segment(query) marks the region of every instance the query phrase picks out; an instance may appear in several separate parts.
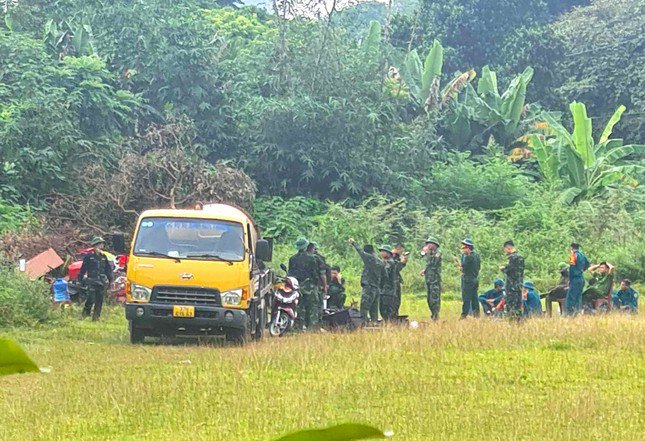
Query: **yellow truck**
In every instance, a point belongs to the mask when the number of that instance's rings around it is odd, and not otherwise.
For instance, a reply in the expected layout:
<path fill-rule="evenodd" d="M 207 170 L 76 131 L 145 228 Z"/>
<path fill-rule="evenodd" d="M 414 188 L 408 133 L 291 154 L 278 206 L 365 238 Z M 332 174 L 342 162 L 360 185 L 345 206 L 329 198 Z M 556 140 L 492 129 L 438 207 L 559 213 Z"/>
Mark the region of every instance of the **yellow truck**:
<path fill-rule="evenodd" d="M 264 332 L 269 312 L 274 280 L 273 272 L 263 264 L 271 260 L 272 249 L 269 242 L 260 238 L 258 230 L 251 216 L 240 208 L 224 204 L 211 204 L 191 210 L 167 209 L 145 211 L 138 218 L 127 267 L 126 301 L 125 310 L 130 329 L 131 343 L 142 343 L 146 337 L 189 335 L 225 335 L 227 340 L 242 343 L 252 339 L 260 339 Z"/>

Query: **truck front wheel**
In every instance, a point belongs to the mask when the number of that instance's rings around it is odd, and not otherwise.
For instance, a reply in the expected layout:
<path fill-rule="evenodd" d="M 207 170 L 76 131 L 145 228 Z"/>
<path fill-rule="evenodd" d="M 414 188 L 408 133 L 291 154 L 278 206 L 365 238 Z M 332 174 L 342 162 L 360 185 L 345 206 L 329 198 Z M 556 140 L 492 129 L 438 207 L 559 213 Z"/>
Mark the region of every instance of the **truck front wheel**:
<path fill-rule="evenodd" d="M 245 329 L 227 329 L 225 335 L 227 343 L 228 342 L 239 345 L 243 345 L 249 341 L 251 337 L 250 332 Z"/>
<path fill-rule="evenodd" d="M 132 321 L 130 324 L 130 342 L 133 344 L 140 344 L 144 343 L 145 339 L 145 331 L 142 329 L 138 328 L 132 324 Z"/>

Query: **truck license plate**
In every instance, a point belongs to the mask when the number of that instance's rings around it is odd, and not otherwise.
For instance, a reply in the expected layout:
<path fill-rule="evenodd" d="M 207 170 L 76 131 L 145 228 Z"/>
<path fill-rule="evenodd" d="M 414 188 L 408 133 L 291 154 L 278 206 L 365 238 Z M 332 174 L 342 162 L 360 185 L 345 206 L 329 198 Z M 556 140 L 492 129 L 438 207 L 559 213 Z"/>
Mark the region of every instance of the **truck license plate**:
<path fill-rule="evenodd" d="M 175 306 L 177 305 L 173 306 L 173 316 L 176 317 L 193 318 L 195 315 L 195 310 L 194 306 Z"/>

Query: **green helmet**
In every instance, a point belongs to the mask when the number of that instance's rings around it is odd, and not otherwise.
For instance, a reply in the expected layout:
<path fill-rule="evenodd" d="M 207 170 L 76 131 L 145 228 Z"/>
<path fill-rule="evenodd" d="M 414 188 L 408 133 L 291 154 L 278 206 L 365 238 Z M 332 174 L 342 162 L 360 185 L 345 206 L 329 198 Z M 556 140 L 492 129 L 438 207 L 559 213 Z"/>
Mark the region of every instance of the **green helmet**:
<path fill-rule="evenodd" d="M 438 241 L 435 237 L 431 236 L 427 238 L 425 242 L 427 244 L 432 243 L 439 247 L 440 245 Z"/>
<path fill-rule="evenodd" d="M 474 247 L 474 242 L 469 238 L 465 238 L 461 243 L 464 245 L 471 246 L 469 247 Z"/>
<path fill-rule="evenodd" d="M 95 246 L 102 243 L 105 244 L 105 240 L 103 238 L 99 236 L 95 236 L 91 241 L 91 246 Z"/>
<path fill-rule="evenodd" d="M 298 250 L 302 250 L 306 249 L 309 244 L 309 242 L 306 238 L 302 237 L 298 238 L 294 245 Z"/>
<path fill-rule="evenodd" d="M 379 251 L 385 251 L 389 253 L 392 253 L 392 247 L 390 245 L 384 244 L 379 247 Z"/>
<path fill-rule="evenodd" d="M 560 262 L 558 265 L 558 267 L 561 271 L 567 268 L 569 268 L 569 266 L 568 264 L 564 262 Z"/>

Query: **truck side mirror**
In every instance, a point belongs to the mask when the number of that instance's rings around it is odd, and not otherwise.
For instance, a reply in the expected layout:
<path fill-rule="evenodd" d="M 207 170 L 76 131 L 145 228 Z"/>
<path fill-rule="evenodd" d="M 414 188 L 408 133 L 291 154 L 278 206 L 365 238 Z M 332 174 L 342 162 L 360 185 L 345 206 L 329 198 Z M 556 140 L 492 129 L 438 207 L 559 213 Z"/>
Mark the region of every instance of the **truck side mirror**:
<path fill-rule="evenodd" d="M 256 242 L 255 253 L 255 257 L 259 260 L 265 262 L 270 262 L 272 259 L 272 250 L 270 244 L 267 240 L 261 239 Z"/>

